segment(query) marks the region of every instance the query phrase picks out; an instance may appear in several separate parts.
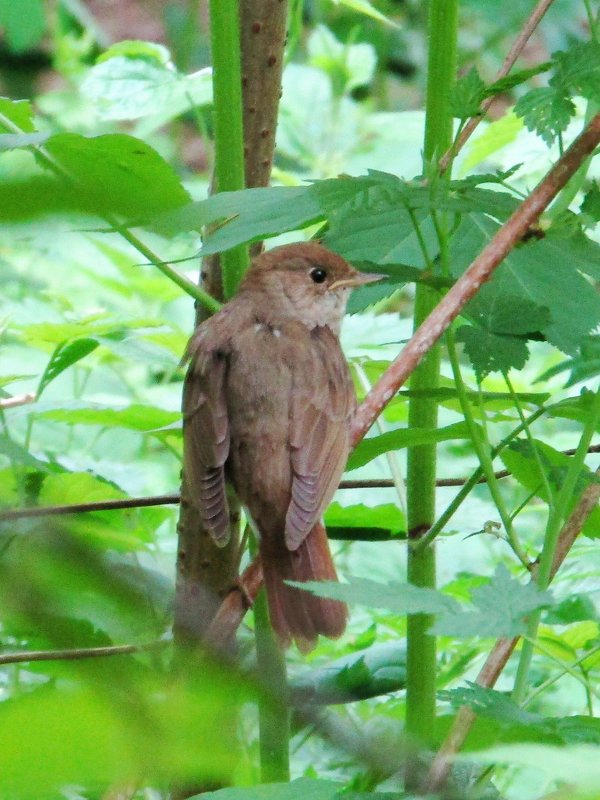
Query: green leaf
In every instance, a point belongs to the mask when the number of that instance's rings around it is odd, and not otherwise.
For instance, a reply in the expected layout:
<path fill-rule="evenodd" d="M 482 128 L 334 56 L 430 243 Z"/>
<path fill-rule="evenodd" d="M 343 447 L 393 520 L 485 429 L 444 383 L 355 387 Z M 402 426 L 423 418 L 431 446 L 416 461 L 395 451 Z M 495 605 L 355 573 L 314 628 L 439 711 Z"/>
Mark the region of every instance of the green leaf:
<path fill-rule="evenodd" d="M 572 45 L 567 51 L 560 51 L 553 54 L 557 66 L 556 73 L 550 82 L 553 86 L 575 95 L 579 95 L 596 102 L 600 101 L 600 45 L 593 40 Z"/>
<path fill-rule="evenodd" d="M 316 26 L 309 37 L 307 47 L 310 64 L 322 70 L 328 74 L 332 82 L 334 94 L 339 97 L 351 91 L 355 88 L 369 84 L 373 78 L 377 64 L 377 56 L 373 46 L 366 43 L 349 44 L 340 42 L 326 26 L 321 24 Z"/>
<path fill-rule="evenodd" d="M 456 330 L 457 341 L 463 341 L 465 349 L 479 381 L 491 372 L 498 371 L 507 372 L 511 369 L 521 369 L 526 363 L 529 355 L 529 351 L 525 340 L 511 336 L 503 336 L 471 326 L 462 326 Z"/>
<path fill-rule="evenodd" d="M 595 222 L 600 221 L 600 188 L 595 180 L 585 196 L 581 206 L 581 211 L 586 214 Z"/>
<path fill-rule="evenodd" d="M 193 800 L 200 800 L 204 798 L 211 800 L 332 800 L 344 788 L 344 784 L 323 780 L 316 780 L 308 778 L 299 778 L 289 783 L 262 784 L 253 786 L 227 788 L 194 796 Z"/>
<path fill-rule="evenodd" d="M 145 52 L 139 57 L 119 55 L 105 58 L 91 69 L 81 86 L 81 93 L 92 103 L 99 118 L 109 120 L 131 120 L 159 114 L 164 121 L 175 118 L 184 112 L 212 102 L 212 78 L 210 69 L 205 69 L 190 75 L 181 75 L 170 62 L 165 63 L 151 58 Z"/>
<path fill-rule="evenodd" d="M 544 616 L 544 624 L 551 625 L 568 625 L 576 622 L 588 620 L 598 620 L 598 613 L 593 602 L 587 594 L 573 594 L 561 601 L 558 605 L 546 612 Z"/>
<path fill-rule="evenodd" d="M 397 28 L 401 27 L 397 23 L 382 13 L 367 0 L 331 0 L 336 5 L 341 5 L 359 13 L 372 18 L 377 21 L 381 22 L 386 25 Z"/>
<path fill-rule="evenodd" d="M 534 131 L 540 135 L 548 145 L 552 144 L 557 135 L 565 131 L 576 110 L 575 106 L 570 97 L 558 92 L 552 86 L 535 88 L 519 98 L 514 109 L 516 115 L 522 118 L 526 126 L 530 131 Z"/>
<path fill-rule="evenodd" d="M 46 149 L 75 182 L 79 188 L 92 196 L 94 205 L 99 209 L 123 214 L 127 216 L 145 216 L 184 205 L 190 198 L 173 169 L 155 150 L 140 140 L 124 134 L 111 134 L 88 138 L 77 134 L 59 134 L 50 138 L 46 144 Z"/>
<path fill-rule="evenodd" d="M 570 254 L 572 240 L 568 238 L 547 237 L 540 240 L 530 241 L 513 249 L 496 271 L 491 281 L 479 290 L 475 307 L 481 308 L 483 303 L 490 310 L 500 301 L 507 314 L 510 299 L 518 296 L 532 305 L 550 310 L 550 320 L 542 326 L 541 332 L 555 346 L 567 353 L 575 353 L 581 341 L 600 323 L 600 298 L 591 284 L 580 274 L 578 259 Z M 469 214 L 464 217 L 451 242 L 450 257 L 453 273 L 458 276 L 492 238 L 500 226 L 495 221 L 477 214 Z M 531 329 L 536 327 L 525 321 Z M 465 308 L 468 314 L 470 304 Z"/>
<path fill-rule="evenodd" d="M 553 62 L 548 61 L 527 69 L 512 72 L 508 75 L 494 82 L 487 87 L 486 94 L 489 96 L 506 92 L 520 85 L 531 78 L 549 70 L 553 67 Z"/>
<path fill-rule="evenodd" d="M 445 427 L 434 429 L 404 428 L 391 431 L 364 439 L 351 454 L 346 469 L 353 470 L 367 463 L 383 453 L 408 447 L 418 446 L 435 442 L 448 441 L 459 439 L 470 439 L 469 427 L 463 421 Z"/>
<path fill-rule="evenodd" d="M 388 642 L 374 645 L 364 650 L 360 650 L 330 662 L 324 666 L 304 671 L 290 680 L 290 687 L 296 701 L 303 703 L 309 702 L 323 704 L 346 703 L 404 689 L 406 680 L 406 646 L 404 642 Z"/>
<path fill-rule="evenodd" d="M 455 600 L 433 589 L 422 588 L 409 584 L 391 583 L 385 584 L 362 578 L 350 578 L 348 583 L 310 581 L 312 582 L 300 582 L 286 581 L 291 585 L 321 597 L 339 600 L 352 604 L 364 605 L 374 608 L 381 608 L 399 614 L 435 613 L 450 612 L 457 613 L 460 608 Z"/>
<path fill-rule="evenodd" d="M 567 382 L 565 386 L 570 387 L 580 382 L 595 378 L 600 372 L 600 336 L 596 335 L 592 335 L 583 340 L 580 345 L 579 353 L 573 357 L 563 361 L 546 371 L 538 378 L 538 381 L 547 380 L 552 377 L 565 371 L 570 370 L 570 374 Z"/>
<path fill-rule="evenodd" d="M 98 347 L 98 341 L 91 338 L 80 338 L 73 341 L 65 341 L 57 345 L 45 369 L 37 389 L 37 397 L 39 398 L 47 386 L 54 380 L 64 371 L 74 364 L 84 358 Z"/>
<path fill-rule="evenodd" d="M 337 503 L 332 503 L 328 508 L 325 515 L 325 521 L 326 527 L 353 528 L 379 528 L 392 533 L 397 534 L 406 530 L 406 522 L 404 516 L 399 508 L 391 503 L 370 507 L 363 504 L 348 506 L 342 506 Z"/>
<path fill-rule="evenodd" d="M 172 62 L 171 56 L 169 51 L 165 46 L 155 42 L 139 40 L 124 40 L 115 43 L 106 49 L 97 59 L 98 64 L 117 57 L 124 57 L 132 59 L 145 59 L 149 61 L 162 66 L 166 66 Z"/>
<path fill-rule="evenodd" d="M 463 120 L 472 117 L 480 115 L 481 112 L 480 107 L 487 94 L 486 87 L 476 68 L 472 67 L 468 73 L 457 80 L 450 96 L 450 112 L 452 116 Z"/>
<path fill-rule="evenodd" d="M 36 130 L 33 121 L 33 115 L 31 103 L 25 100 L 12 100 L 4 97 L 0 97 L 0 133 L 14 134 L 15 132 L 12 127 L 3 122 L 2 116 L 11 122 L 25 133 L 32 133 Z M 14 3 L 10 3 L 10 0 L 4 0 L 7 2 L 14 6 Z"/>
<path fill-rule="evenodd" d="M 116 427 L 145 432 L 157 431 L 181 421 L 181 412 L 172 412 L 146 404 L 133 404 L 122 407 L 111 407 L 95 403 L 63 403 L 60 408 L 36 409 L 36 417 L 48 419 L 73 425 L 77 424 L 96 425 L 107 427 Z"/>
<path fill-rule="evenodd" d="M 22 53 L 34 47 L 44 36 L 46 25 L 43 0 L 20 0 L 16 3 L 11 0 L 0 0 L 0 28 L 4 28 L 5 36 L 9 51 L 16 53 Z"/>
<path fill-rule="evenodd" d="M 585 797 L 589 800 L 596 796 L 597 790 L 600 785 L 600 747 L 587 744 L 575 744 L 563 747 L 536 743 L 509 744 L 492 747 L 483 751 L 472 752 L 458 758 L 486 764 L 504 763 L 513 769 L 520 766 L 530 770 L 537 770 L 543 773 L 546 780 L 562 782 L 569 786 L 569 799 L 574 800 Z M 579 788 L 585 795 L 578 793 Z"/>
<path fill-rule="evenodd" d="M 456 710 L 463 706 L 468 706 L 479 716 L 487 717 L 502 722 L 523 725 L 540 725 L 544 720 L 543 716 L 524 711 L 512 700 L 508 694 L 480 686 L 472 681 L 466 681 L 466 686 L 438 692 L 438 697 L 442 700 L 449 701 Z"/>
<path fill-rule="evenodd" d="M 499 565 L 496 570 L 493 579 L 488 583 L 473 590 L 471 599 L 474 609 L 458 608 L 440 615 L 430 630 L 431 634 L 467 638 L 474 636 L 485 637 L 511 637 L 522 634 L 525 630 L 527 616 L 534 610 L 551 607 L 554 603 L 552 595 L 548 592 L 540 592 L 534 584 L 523 585 L 512 577 L 504 565 Z"/>

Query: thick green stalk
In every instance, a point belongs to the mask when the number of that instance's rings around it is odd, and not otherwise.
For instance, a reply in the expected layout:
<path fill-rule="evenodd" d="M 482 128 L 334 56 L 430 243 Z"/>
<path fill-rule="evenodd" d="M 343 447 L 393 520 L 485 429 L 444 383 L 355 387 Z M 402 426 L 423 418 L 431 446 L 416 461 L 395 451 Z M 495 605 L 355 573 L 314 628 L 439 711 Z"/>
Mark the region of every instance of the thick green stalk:
<path fill-rule="evenodd" d="M 562 486 L 550 511 L 536 579 L 539 590 L 546 590 L 550 582 L 557 543 L 561 528 L 568 515 L 577 481 L 580 476 L 591 440 L 600 419 L 600 390 L 595 394 L 595 401 L 587 420 L 575 454 L 571 460 Z M 519 703 L 523 701 L 528 687 L 529 674 L 541 613 L 533 612 L 528 621 L 526 637 L 522 648 L 513 690 L 513 699 Z"/>
<path fill-rule="evenodd" d="M 255 637 L 259 675 L 267 691 L 259 696 L 258 706 L 259 714 L 259 736 L 261 775 L 262 782 L 288 782 L 290 778 L 289 747 L 290 727 L 286 665 L 284 653 L 278 643 L 270 623 L 266 595 L 263 587 L 253 605 L 255 628 Z M 255 555 L 258 549 L 254 546 L 250 551 Z"/>
<path fill-rule="evenodd" d="M 239 9 L 237 0 L 210 0 L 211 41 L 213 72 L 213 91 L 215 138 L 215 154 L 214 177 L 217 191 L 235 191 L 245 188 L 244 145 L 242 107 Z M 248 266 L 248 247 L 241 245 L 221 254 L 221 265 L 225 300 L 229 299 L 235 292 Z"/>
<path fill-rule="evenodd" d="M 429 55 L 424 152 L 426 173 L 431 161 L 449 148 L 452 138 L 452 119 L 449 114 L 448 101 L 451 88 L 455 80 L 458 0 L 431 0 L 429 7 Z M 436 654 L 434 638 L 426 632 L 432 620 L 426 615 L 409 616 L 407 634 L 407 698 L 406 733 L 416 745 L 430 741 L 434 730 Z M 417 543 L 434 521 L 435 513 L 436 447 L 432 445 L 411 448 L 408 455 L 407 480 L 408 531 L 411 542 Z M 408 581 L 418 586 L 435 588 L 435 558 L 433 546 L 421 548 L 409 547 L 407 573 Z M 411 390 L 430 390 L 437 388 L 439 377 L 440 351 L 436 346 L 412 375 L 410 383 Z M 437 424 L 437 404 L 434 398 L 411 397 L 409 408 L 409 426 L 435 428 Z M 437 303 L 438 295 L 429 287 L 418 284 L 416 293 L 414 327 L 418 327 Z M 415 769 L 411 766 L 407 774 L 407 785 L 413 786 L 419 781 Z M 446 243 L 439 242 L 443 251 Z"/>

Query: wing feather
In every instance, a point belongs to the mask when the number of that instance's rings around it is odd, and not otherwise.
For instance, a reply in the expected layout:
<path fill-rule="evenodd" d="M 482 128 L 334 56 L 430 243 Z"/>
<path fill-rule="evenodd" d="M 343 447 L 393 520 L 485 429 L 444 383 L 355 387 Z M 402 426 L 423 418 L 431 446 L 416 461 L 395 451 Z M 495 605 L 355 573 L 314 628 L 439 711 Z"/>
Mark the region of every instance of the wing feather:
<path fill-rule="evenodd" d="M 226 397 L 227 353 L 216 347 L 210 336 L 210 330 L 202 329 L 191 340 L 188 351 L 191 362 L 185 379 L 183 397 L 184 450 L 184 470 L 187 488 L 205 526 L 217 545 L 225 547 L 229 538 L 229 515 L 226 495 L 224 467 L 229 453 L 230 441 Z"/>
<path fill-rule="evenodd" d="M 355 395 L 348 369 L 338 341 L 329 328 L 320 326 L 312 331 L 310 352 L 306 356 L 308 363 L 294 373 L 303 377 L 304 385 L 294 384 L 290 425 L 291 462 L 293 475 L 290 505 L 286 517 L 285 539 L 288 549 L 296 550 L 316 523 L 320 520 L 338 485 L 345 466 L 349 450 L 349 425 L 355 406 Z"/>

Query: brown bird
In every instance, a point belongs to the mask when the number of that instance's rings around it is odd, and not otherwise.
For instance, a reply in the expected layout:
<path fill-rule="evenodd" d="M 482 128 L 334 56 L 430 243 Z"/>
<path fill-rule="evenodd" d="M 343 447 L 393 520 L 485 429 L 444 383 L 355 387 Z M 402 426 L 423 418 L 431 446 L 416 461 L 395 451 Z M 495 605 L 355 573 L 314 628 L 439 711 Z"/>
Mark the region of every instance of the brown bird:
<path fill-rule="evenodd" d="M 202 522 L 218 545 L 226 545 L 230 533 L 225 481 L 232 485 L 259 533 L 260 550 L 271 621 L 281 643 L 287 647 L 293 638 L 303 651 L 312 648 L 319 634 L 334 638 L 343 634 L 348 611 L 342 602 L 320 598 L 286 585 L 283 581 L 338 580 L 321 519 L 336 490 L 349 454 L 349 425 L 357 403 L 351 379 L 338 339 L 350 289 L 382 277 L 357 271 L 339 256 L 315 242 L 280 246 L 255 258 L 235 297 L 196 329 L 185 354 L 190 363 L 184 386 L 184 469 L 193 502 L 197 505 Z"/>

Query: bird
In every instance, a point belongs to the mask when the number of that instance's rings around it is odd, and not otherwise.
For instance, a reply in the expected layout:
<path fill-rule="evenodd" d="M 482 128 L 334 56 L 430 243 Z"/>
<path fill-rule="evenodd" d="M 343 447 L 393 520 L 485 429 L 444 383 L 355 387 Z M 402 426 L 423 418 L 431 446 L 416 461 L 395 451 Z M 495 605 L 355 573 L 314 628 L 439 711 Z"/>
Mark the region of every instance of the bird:
<path fill-rule="evenodd" d="M 271 624 L 282 647 L 288 647 L 293 640 L 302 652 L 312 650 L 320 635 L 337 639 L 345 630 L 348 610 L 343 602 L 322 598 L 288 585 L 286 581 L 337 581 L 337 576 L 322 518 L 338 486 L 350 449 L 350 424 L 356 408 L 356 397 L 350 372 L 339 342 L 340 328 L 351 289 L 381 279 L 382 275 L 359 272 L 339 255 L 314 241 L 279 246 L 256 257 L 244 277 L 236 295 L 215 314 L 198 325 L 188 344 L 184 358 L 189 363 L 183 389 L 184 473 L 192 503 L 197 507 L 202 524 L 217 545 L 225 546 L 229 539 L 228 485 L 232 486 L 257 532 Z"/>

